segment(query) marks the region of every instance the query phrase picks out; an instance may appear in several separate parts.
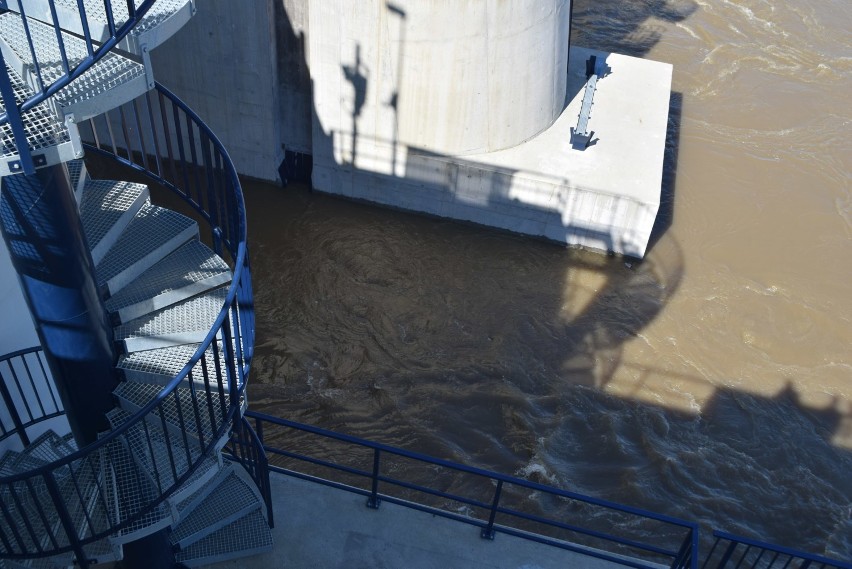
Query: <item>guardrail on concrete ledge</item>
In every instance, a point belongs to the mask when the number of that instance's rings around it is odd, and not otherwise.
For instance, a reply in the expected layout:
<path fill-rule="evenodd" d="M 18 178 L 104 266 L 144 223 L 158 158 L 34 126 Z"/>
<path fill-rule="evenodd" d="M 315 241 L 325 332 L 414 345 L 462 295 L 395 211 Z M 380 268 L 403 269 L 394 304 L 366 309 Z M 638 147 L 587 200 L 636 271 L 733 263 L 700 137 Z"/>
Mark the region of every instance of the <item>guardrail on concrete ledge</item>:
<path fill-rule="evenodd" d="M 661 563 L 675 569 L 698 569 L 698 529 L 697 524 L 563 490 L 510 476 L 468 466 L 259 413 L 249 410 L 245 416 L 252 421 L 268 461 L 269 470 L 366 496 L 366 507 L 378 508 L 383 501 L 411 508 L 479 527 L 483 539 L 495 539 L 496 534 L 510 535 L 637 569 L 658 569 Z M 287 450 L 274 445 L 286 436 Z M 333 472 L 334 480 L 321 473 Z"/>

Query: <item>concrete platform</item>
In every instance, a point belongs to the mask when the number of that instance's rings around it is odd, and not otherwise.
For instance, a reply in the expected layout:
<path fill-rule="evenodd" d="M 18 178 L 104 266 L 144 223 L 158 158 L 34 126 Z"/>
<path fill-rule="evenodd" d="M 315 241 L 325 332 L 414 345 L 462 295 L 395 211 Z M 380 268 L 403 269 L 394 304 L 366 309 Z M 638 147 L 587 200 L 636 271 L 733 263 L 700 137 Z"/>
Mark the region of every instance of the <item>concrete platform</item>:
<path fill-rule="evenodd" d="M 467 221 L 601 251 L 610 251 L 638 258 L 644 256 L 659 207 L 671 85 L 672 65 L 578 47 L 571 47 L 567 85 L 567 107 L 549 128 L 521 144 L 503 150 L 459 156 L 438 153 L 397 141 L 340 131 L 328 133 L 332 143 L 327 152 L 318 149 L 314 156 L 313 185 L 317 190 L 409 210 Z M 612 72 L 598 81 L 589 126 L 594 133 L 591 146 L 582 151 L 571 147 L 571 128 L 576 126 L 586 80 L 584 67 L 590 54 L 605 60 Z"/>
<path fill-rule="evenodd" d="M 273 531 L 274 551 L 248 558 L 208 565 L 208 569 L 242 568 L 261 569 L 446 569 L 450 568 L 493 569 L 563 569 L 570 567 L 585 569 L 609 569 L 622 566 L 511 536 L 498 534 L 493 542 L 479 537 L 479 529 L 473 526 L 385 502 L 377 511 L 366 507 L 363 496 L 274 473 L 271 477 L 276 527 Z"/>

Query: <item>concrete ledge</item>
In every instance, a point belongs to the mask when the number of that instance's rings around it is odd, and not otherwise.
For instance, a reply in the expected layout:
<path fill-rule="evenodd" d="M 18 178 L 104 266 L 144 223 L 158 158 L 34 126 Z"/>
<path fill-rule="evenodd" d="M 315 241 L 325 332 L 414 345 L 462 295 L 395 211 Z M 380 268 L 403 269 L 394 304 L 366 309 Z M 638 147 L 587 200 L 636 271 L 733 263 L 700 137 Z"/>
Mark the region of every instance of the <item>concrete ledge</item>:
<path fill-rule="evenodd" d="M 328 133 L 332 151 L 314 154 L 313 185 L 319 191 L 543 237 L 570 245 L 642 258 L 645 253 L 659 207 L 671 84 L 672 66 L 667 64 L 573 46 L 568 77 L 569 104 L 550 128 L 520 145 L 502 151 L 461 157 L 442 155 L 405 145 L 403 141 L 385 141 L 349 133 Z M 605 60 L 612 72 L 599 80 L 588 127 L 595 133 L 592 144 L 584 151 L 571 149 L 571 128 L 576 126 L 585 82 L 585 62 L 591 54 Z"/>
<path fill-rule="evenodd" d="M 274 550 L 263 555 L 210 565 L 209 569 L 248 567 L 255 569 L 319 569 L 444 569 L 448 568 L 495 569 L 562 569 L 569 567 L 584 569 L 610 569 L 622 566 L 520 538 L 498 534 L 492 542 L 481 538 L 477 527 L 385 502 L 376 510 L 365 507 L 366 497 L 275 473 L 271 477 L 276 526 L 273 530 Z"/>

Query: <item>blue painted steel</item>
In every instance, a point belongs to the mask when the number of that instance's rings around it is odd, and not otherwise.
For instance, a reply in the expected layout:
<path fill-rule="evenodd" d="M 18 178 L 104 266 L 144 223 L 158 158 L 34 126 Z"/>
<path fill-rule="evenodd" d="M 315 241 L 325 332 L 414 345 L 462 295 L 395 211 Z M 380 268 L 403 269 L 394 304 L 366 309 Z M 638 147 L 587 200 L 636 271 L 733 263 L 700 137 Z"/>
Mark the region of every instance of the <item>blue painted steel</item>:
<path fill-rule="evenodd" d="M 115 406 L 111 393 L 118 382 L 112 345 L 112 331 L 107 314 L 97 290 L 93 263 L 85 237 L 67 171 L 63 165 L 38 170 L 33 176 L 20 174 L 2 178 L 3 195 L 0 199 L 0 226 L 50 368 L 78 445 L 82 447 L 96 440 L 97 433 L 109 427 L 104 414 Z"/>
<path fill-rule="evenodd" d="M 136 514 L 119 523 L 113 520 L 82 535 L 47 534 L 34 551 L 31 541 L 15 529 L 18 516 L 0 501 L 0 522 L 13 529 L 7 534 L 0 533 L 5 550 L 2 557 L 24 559 L 73 551 L 130 526 L 165 500 L 190 478 L 207 457 L 217 451 L 216 445 L 237 422 L 249 372 L 254 338 L 253 305 L 246 239 L 245 207 L 237 173 L 222 144 L 194 112 L 167 90 L 158 85 L 155 99 L 144 95 L 137 100 L 143 119 L 131 126 L 150 126 L 151 131 L 127 144 L 128 154 L 119 155 L 122 140 L 114 138 L 111 123 L 133 114 L 114 111 L 107 116 L 86 123 L 89 127 L 87 153 L 104 156 L 145 175 L 184 199 L 195 211 L 212 235 L 220 235 L 224 257 L 232 264 L 232 281 L 219 315 L 196 352 L 176 376 L 150 401 L 125 422 L 86 447 L 43 467 L 11 476 L 0 477 L 0 494 L 15 497 L 22 487 L 37 484 L 47 476 L 61 473 L 77 484 L 77 478 L 100 467 L 100 449 L 117 441 L 127 446 L 131 431 L 148 420 L 161 420 L 152 413 L 163 407 L 183 408 L 184 413 L 200 414 L 209 416 L 213 434 L 202 442 L 194 437 L 173 437 L 166 467 L 177 473 L 172 484 L 145 504 L 140 504 Z M 214 198 L 219 205 L 214 216 L 203 196 L 207 195 L 206 180 L 200 192 L 201 176 L 182 176 L 203 170 L 203 164 L 177 159 L 172 150 L 188 142 L 187 135 L 208 143 L 217 180 Z M 203 390 L 195 383 L 197 396 L 191 408 L 178 398 L 178 387 L 192 382 L 192 370 L 198 364 L 205 373 Z M 228 322 L 235 323 L 233 341 L 237 345 L 226 356 L 234 358 L 220 370 L 218 351 Z M 143 163 L 140 150 L 133 146 L 145 140 L 161 142 L 152 147 L 162 155 Z M 54 512 L 75 511 L 74 504 L 65 503 L 68 497 L 58 496 L 50 506 Z M 216 372 L 207 378 L 207 371 L 211 351 L 215 353 Z M 174 459 L 179 453 L 197 458 L 187 463 Z M 24 431 L 39 418 L 26 422 L 22 419 Z M 77 561 L 85 568 L 89 562 L 85 558 Z M 236 395 L 228 401 L 224 397 L 227 392 Z M 175 137 L 176 132 L 183 132 L 180 143 Z M 200 182 L 193 186 L 193 177 Z"/>
<path fill-rule="evenodd" d="M 29 151 L 25 130 L 22 119 L 21 114 L 15 111 L 16 105 L 16 101 L 11 81 L 6 69 L 5 59 L 0 51 L 0 97 L 1 95 L 5 109 L 13 109 L 12 113 L 7 114 L 9 124 L 12 131 L 15 144 L 17 148 L 27 148 L 27 152 L 21 153 L 19 151 L 21 170 L 27 174 L 33 174 L 35 170 L 31 153 Z"/>
<path fill-rule="evenodd" d="M 53 384 L 48 378 L 42 347 L 35 347 L 8 354 L 0 359 L 0 396 L 3 406 L 0 410 L 0 416 L 10 417 L 13 429 L 7 429 L 4 423 L 0 420 L 0 441 L 16 434 L 25 448 L 30 442 L 26 427 L 60 416 L 64 413 Z"/>
<path fill-rule="evenodd" d="M 701 569 L 723 569 L 729 567 L 737 567 L 746 566 L 752 569 L 765 569 L 795 567 L 802 569 L 815 564 L 822 568 L 842 569 L 852 569 L 852 560 L 842 561 L 800 551 L 788 547 L 772 544 L 719 531 L 714 531 L 713 535 L 716 539 L 703 564 Z"/>

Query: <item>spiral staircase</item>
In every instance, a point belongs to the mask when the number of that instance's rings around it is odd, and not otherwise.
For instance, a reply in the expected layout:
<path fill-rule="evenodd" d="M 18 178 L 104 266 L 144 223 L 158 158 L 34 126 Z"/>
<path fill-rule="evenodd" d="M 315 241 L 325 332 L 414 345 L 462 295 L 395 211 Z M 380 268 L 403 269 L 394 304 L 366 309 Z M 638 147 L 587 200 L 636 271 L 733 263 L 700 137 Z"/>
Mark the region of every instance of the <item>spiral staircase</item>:
<path fill-rule="evenodd" d="M 81 567 L 122 559 L 123 545 L 166 530 L 176 561 L 190 567 L 271 550 L 268 485 L 245 449 L 257 439 L 242 417 L 246 404 L 245 386 L 253 349 L 253 311 L 242 196 L 237 175 L 225 149 L 201 119 L 168 90 L 154 82 L 149 53 L 188 22 L 195 11 L 194 0 L 8 0 L 0 17 L 0 46 L 5 72 L 0 74 L 4 108 L 0 120 L 0 171 L 6 192 L 15 192 L 15 183 L 40 168 L 60 165 L 72 188 L 103 304 L 112 320 L 119 382 L 113 393 L 115 407 L 106 414 L 111 427 L 81 449 L 70 434 L 57 434 L 43 422 L 63 412 L 50 413 L 42 387 L 24 388 L 39 350 L 9 359 L 3 378 L 3 399 L 13 424 L 1 437 L 19 443 L 0 458 L 0 567 Z M 148 179 L 182 199 L 182 213 L 152 203 L 147 184 L 91 178 L 83 154 L 132 174 L 134 179 Z M 28 211 L 3 211 L 11 220 L 10 250 L 26 246 L 13 229 L 29 224 Z"/>

